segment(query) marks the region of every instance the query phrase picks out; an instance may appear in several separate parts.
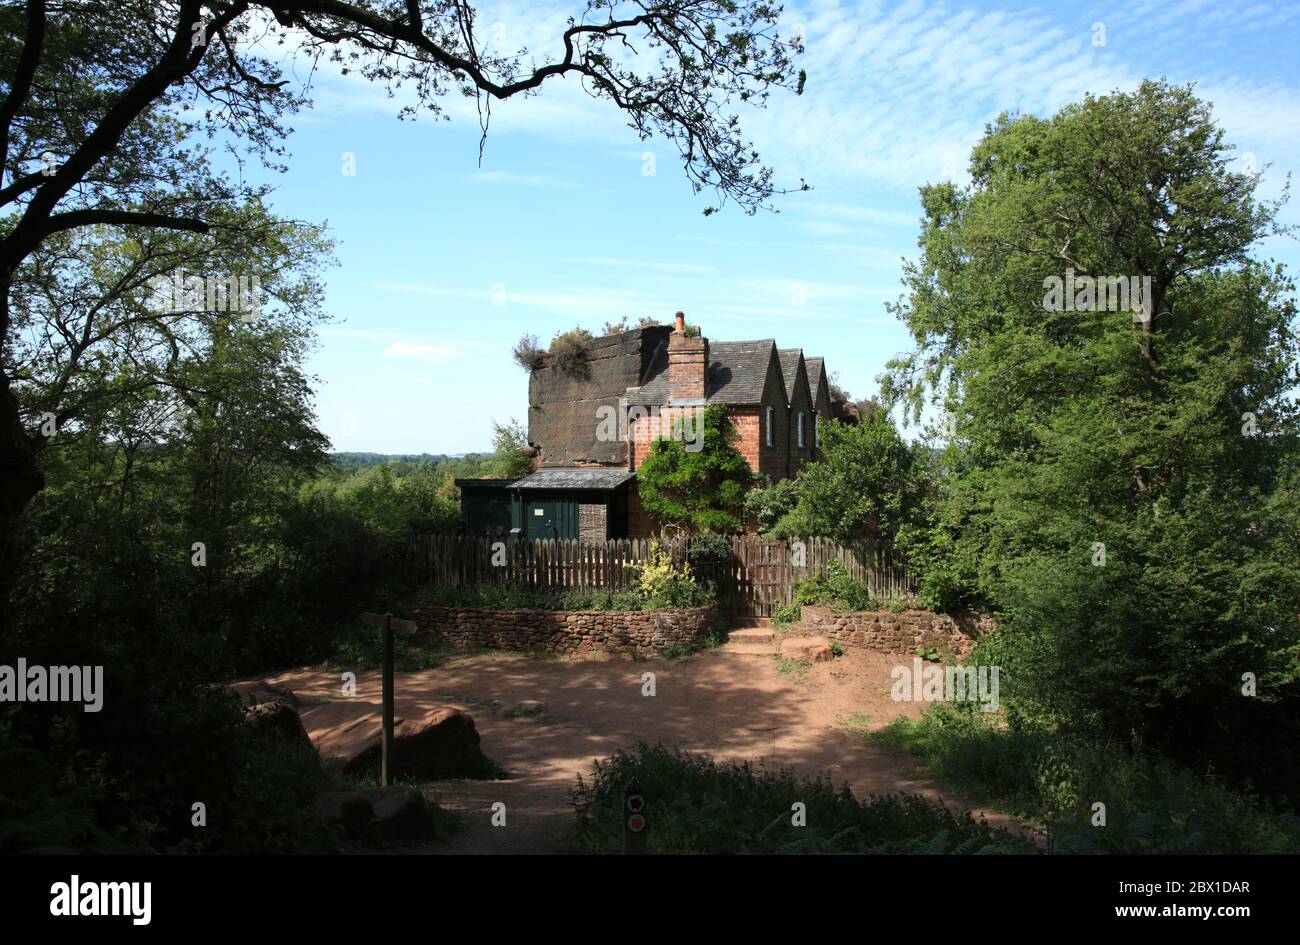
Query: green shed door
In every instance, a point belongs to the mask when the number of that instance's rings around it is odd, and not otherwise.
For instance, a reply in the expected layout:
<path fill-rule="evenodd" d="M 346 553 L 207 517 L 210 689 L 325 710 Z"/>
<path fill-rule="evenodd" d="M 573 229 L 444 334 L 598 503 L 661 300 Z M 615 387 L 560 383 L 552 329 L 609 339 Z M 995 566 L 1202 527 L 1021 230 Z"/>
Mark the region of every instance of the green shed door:
<path fill-rule="evenodd" d="M 563 500 L 532 500 L 525 503 L 525 531 L 528 538 L 564 538 L 578 538 L 577 506 L 574 502 Z"/>

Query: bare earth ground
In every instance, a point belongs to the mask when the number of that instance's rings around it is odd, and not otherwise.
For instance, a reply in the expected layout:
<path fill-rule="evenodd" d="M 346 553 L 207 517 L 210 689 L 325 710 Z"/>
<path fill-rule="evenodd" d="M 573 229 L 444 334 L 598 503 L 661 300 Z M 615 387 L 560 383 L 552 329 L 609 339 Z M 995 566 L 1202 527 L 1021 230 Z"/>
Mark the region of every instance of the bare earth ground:
<path fill-rule="evenodd" d="M 962 810 L 974 806 L 926 781 L 907 758 L 888 753 L 863 735 L 900 716 L 920 717 L 924 706 L 890 699 L 890 670 L 902 658 L 855 650 L 829 662 L 788 666 L 769 656 L 739 653 L 722 648 L 679 660 L 609 661 L 552 660 L 498 652 L 456 656 L 437 669 L 395 674 L 397 718 L 413 718 L 440 706 L 455 706 L 473 715 L 486 753 L 508 771 L 508 781 L 453 780 L 425 783 L 425 796 L 462 815 L 465 828 L 450 840 L 404 851 L 424 853 L 555 853 L 567 850 L 575 818 L 568 796 L 579 775 L 589 776 L 592 761 L 642 740 L 710 754 L 720 761 L 750 761 L 770 767 L 791 767 L 804 776 L 827 772 L 837 786 L 846 781 L 856 796 L 902 792 L 925 794 Z M 358 673 L 355 697 L 341 697 L 339 672 L 305 669 L 270 678 L 268 684 L 293 690 L 303 702 L 300 716 L 324 756 L 361 730 L 379 724 L 380 674 Z M 1023 831 L 1014 818 L 974 808 L 992 824 Z M 506 803 L 506 827 L 491 826 L 491 806 L 498 801 Z M 506 718 L 510 708 L 541 705 L 536 717 Z M 655 673 L 656 696 L 642 696 L 642 673 Z"/>

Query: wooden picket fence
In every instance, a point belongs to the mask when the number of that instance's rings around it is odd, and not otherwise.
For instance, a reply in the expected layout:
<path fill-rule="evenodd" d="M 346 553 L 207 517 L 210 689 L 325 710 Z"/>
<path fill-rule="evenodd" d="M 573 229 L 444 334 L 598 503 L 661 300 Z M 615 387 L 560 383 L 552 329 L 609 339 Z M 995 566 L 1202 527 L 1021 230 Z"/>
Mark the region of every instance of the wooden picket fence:
<path fill-rule="evenodd" d="M 620 589 L 629 586 L 629 567 L 651 560 L 653 539 L 620 539 L 601 541 L 570 539 L 528 539 L 496 540 L 484 537 L 423 534 L 410 540 L 407 557 L 419 582 L 437 587 L 473 587 L 496 584 L 516 584 L 538 589 Z M 827 570 L 830 561 L 839 561 L 851 577 L 866 584 L 874 597 L 909 598 L 916 587 L 901 557 L 889 547 L 846 547 L 824 539 L 788 542 L 748 535 L 731 537 L 732 555 L 719 595 L 733 618 L 770 618 L 775 605 L 792 603 L 795 585 Z M 657 540 L 678 567 L 685 563 L 688 537 Z"/>

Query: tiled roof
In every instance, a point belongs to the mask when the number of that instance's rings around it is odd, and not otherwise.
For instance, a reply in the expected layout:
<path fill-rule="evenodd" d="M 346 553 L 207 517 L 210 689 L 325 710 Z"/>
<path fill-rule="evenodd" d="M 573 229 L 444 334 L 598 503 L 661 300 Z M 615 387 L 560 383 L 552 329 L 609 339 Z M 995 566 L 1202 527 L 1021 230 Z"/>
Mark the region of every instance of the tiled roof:
<path fill-rule="evenodd" d="M 793 401 L 798 371 L 798 366 L 801 355 L 801 349 L 778 349 L 778 355 L 786 388 L 787 401 Z"/>
<path fill-rule="evenodd" d="M 574 490 L 591 489 L 610 489 L 615 488 L 634 478 L 634 474 L 623 468 L 554 467 L 556 468 L 542 468 L 515 482 L 510 487 L 514 489 L 570 489 Z"/>
<path fill-rule="evenodd" d="M 772 339 L 708 342 L 708 371 L 706 379 L 706 403 L 755 404 L 761 402 L 766 383 L 771 354 L 774 344 Z M 666 341 L 655 354 L 648 367 L 646 379 L 638 389 L 628 393 L 627 399 L 630 404 L 651 405 L 665 404 L 670 400 L 667 376 L 667 346 Z"/>
<path fill-rule="evenodd" d="M 805 357 L 805 365 L 809 383 L 811 397 L 814 404 L 817 400 L 822 376 L 824 369 L 824 359 L 820 357 Z"/>
<path fill-rule="evenodd" d="M 756 404 L 761 402 L 765 387 L 774 342 L 771 338 L 760 340 L 710 343 L 708 372 L 706 380 L 706 398 L 709 403 Z"/>

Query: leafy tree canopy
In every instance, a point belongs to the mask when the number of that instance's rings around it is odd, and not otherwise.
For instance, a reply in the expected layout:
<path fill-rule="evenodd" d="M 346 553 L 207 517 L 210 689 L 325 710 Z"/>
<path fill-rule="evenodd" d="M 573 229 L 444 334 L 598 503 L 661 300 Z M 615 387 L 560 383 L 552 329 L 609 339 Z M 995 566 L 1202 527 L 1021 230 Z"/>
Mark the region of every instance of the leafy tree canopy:
<path fill-rule="evenodd" d="M 1007 647 L 1000 651 L 1015 711 L 1113 735 L 1137 734 L 1188 759 L 1207 752 L 1238 771 L 1248 768 L 1245 733 L 1275 729 L 1295 743 L 1300 583 L 1293 553 L 1300 533 L 1297 343 L 1292 284 L 1283 271 L 1251 257 L 1253 244 L 1273 230 L 1277 206 L 1255 199 L 1259 175 L 1241 172 L 1208 109 L 1188 88 L 1147 81 L 1135 92 L 1088 98 L 1047 119 L 1003 116 L 972 152 L 970 185 L 924 187 L 923 256 L 906 273 L 907 296 L 897 309 L 918 343 L 915 352 L 890 364 L 885 401 L 917 410 L 930 397 L 953 418 L 943 497 L 933 529 L 910 535 L 931 599 L 983 599 L 1004 613 Z M 1055 304 L 1049 285 L 1066 277 L 1149 279 L 1146 312 L 1103 305 L 1080 290 L 1070 305 Z M 1242 672 L 1259 679 L 1259 697 L 1242 698 Z"/>
<path fill-rule="evenodd" d="M 920 516 L 926 488 L 924 474 L 909 445 L 903 441 L 887 413 L 877 410 L 865 414 L 857 425 L 831 421 L 822 424 L 821 456 L 803 467 L 798 477 L 798 505 L 774 527 L 777 534 L 832 538 L 842 544 L 893 542 L 900 527 Z"/>

